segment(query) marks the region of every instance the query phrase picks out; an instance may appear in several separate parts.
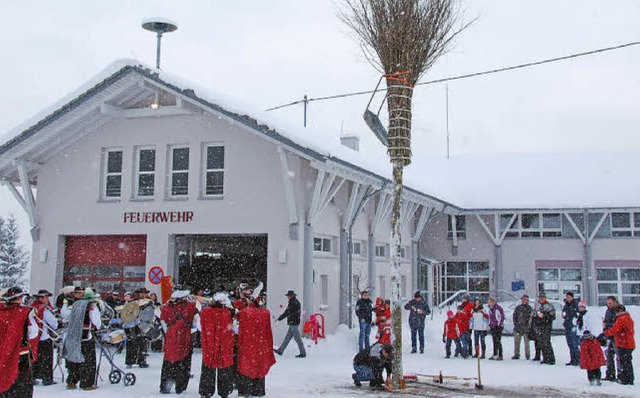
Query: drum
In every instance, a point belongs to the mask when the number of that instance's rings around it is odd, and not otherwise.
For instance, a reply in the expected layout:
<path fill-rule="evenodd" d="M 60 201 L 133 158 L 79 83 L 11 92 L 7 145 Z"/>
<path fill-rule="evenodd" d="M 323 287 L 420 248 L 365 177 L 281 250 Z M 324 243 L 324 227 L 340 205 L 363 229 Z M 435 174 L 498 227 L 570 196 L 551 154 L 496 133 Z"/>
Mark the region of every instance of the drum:
<path fill-rule="evenodd" d="M 151 342 L 157 341 L 162 338 L 162 329 L 159 324 L 153 323 L 155 324 L 141 324 L 140 328 L 141 334 L 145 336 L 145 338 Z"/>

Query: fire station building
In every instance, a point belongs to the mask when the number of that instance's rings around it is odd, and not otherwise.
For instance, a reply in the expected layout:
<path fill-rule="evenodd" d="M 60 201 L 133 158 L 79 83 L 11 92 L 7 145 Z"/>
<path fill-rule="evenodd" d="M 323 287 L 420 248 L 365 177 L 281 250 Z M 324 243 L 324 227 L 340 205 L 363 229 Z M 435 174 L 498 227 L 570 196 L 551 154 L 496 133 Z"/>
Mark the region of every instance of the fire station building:
<path fill-rule="evenodd" d="M 272 115 L 246 109 L 221 96 L 134 61 L 118 61 L 74 93 L 6 135 L 0 147 L 0 179 L 28 213 L 33 241 L 31 288 L 59 289 L 63 285 L 91 286 L 101 292 L 125 292 L 143 286 L 159 291 L 149 278 L 151 268 L 157 266 L 181 284 L 197 288 L 228 289 L 240 283 L 265 283 L 270 310 L 280 312 L 288 289 L 297 291 L 305 314 L 324 313 L 329 332 L 352 316 L 349 308 L 360 290 L 373 290 L 373 296 L 389 297 L 389 220 L 392 194 L 389 162 L 383 146 L 361 150 L 356 136 L 326 137 L 275 120 Z M 405 174 L 401 222 L 403 238 L 401 292 L 408 299 L 416 289 L 426 291 L 432 305 L 463 289 L 482 296 L 544 291 L 553 298 L 571 290 L 595 305 L 610 293 L 619 296 L 624 304 L 640 304 L 640 207 L 633 207 L 640 196 L 614 173 L 638 163 L 633 156 L 612 159 L 602 186 L 582 187 L 587 179 L 569 178 L 576 166 L 566 159 L 544 163 L 537 178 L 525 173 L 530 164 L 505 167 L 479 161 L 462 162 L 421 159 L 418 154 Z M 600 173 L 598 159 L 588 159 L 594 174 Z"/>

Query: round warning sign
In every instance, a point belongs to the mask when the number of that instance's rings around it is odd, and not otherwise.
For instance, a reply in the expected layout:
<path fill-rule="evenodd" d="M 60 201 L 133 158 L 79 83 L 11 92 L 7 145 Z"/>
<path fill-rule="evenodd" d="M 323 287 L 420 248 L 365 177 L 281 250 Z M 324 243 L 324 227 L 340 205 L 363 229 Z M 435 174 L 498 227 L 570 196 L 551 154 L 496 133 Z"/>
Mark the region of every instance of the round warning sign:
<path fill-rule="evenodd" d="M 158 266 L 153 266 L 149 271 L 148 275 L 149 281 L 153 284 L 160 284 L 161 280 L 164 275 L 164 272 L 162 268 Z"/>

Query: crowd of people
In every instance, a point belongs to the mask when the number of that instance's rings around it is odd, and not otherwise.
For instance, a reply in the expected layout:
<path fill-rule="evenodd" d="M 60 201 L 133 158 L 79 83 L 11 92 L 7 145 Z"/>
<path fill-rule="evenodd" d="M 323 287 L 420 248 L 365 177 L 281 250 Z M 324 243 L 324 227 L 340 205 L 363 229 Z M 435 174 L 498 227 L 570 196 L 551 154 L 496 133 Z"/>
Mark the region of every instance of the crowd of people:
<path fill-rule="evenodd" d="M 140 323 L 126 321 L 124 314 L 133 302 L 140 312 L 153 312 L 160 327 L 161 339 L 154 339 L 163 355 L 159 389 L 161 393 L 184 393 L 190 381 L 195 332 L 202 351 L 202 364 L 199 391 L 201 397 L 211 397 L 216 393 L 227 398 L 235 388 L 240 396 L 265 396 L 265 376 L 275 361 L 275 354 L 282 355 L 292 339 L 298 344 L 298 359 L 307 356 L 300 334 L 301 306 L 294 291 L 287 291 L 288 306 L 276 321 L 286 320 L 288 327 L 284 340 L 278 348 L 273 348 L 271 321 L 260 286 L 254 290 L 242 283 L 234 293 L 193 292 L 175 288 L 169 300 L 161 305 L 145 287 L 124 295 L 123 301 L 114 296 L 104 301 L 89 288 L 65 288 L 53 304 L 52 293 L 42 289 L 31 295 L 16 287 L 7 290 L 0 299 L 0 339 L 4 342 L 0 355 L 0 368 L 4 377 L 0 378 L 0 397 L 32 397 L 34 384 L 53 385 L 54 345 L 60 350 L 67 370 L 66 388 L 93 391 L 97 388 L 95 339 L 106 329 L 119 324 L 125 331 L 125 365 L 129 368 L 136 366 L 143 369 L 150 366 L 146 361 L 150 332 L 144 332 Z M 570 359 L 566 366 L 578 366 L 587 371 L 587 378 L 592 385 L 601 385 L 601 367 L 607 367 L 604 379 L 626 385 L 634 384 L 632 357 L 635 346 L 634 320 L 614 296 L 608 297 L 605 317 L 601 318 L 591 312 L 584 301 L 577 302 L 572 293 L 567 293 L 561 315 Z M 442 335 L 446 358 L 450 358 L 454 347 L 453 357 L 486 359 L 486 336 L 491 335 L 492 353 L 488 360 L 504 361 L 502 338 L 506 313 L 495 298 L 488 298 L 487 308 L 479 297 L 472 301 L 467 294 L 455 311 L 447 311 Z M 359 351 L 353 360 L 355 385 L 360 386 L 365 380 L 375 389 L 389 388 L 394 349 L 391 344 L 391 301 L 378 297 L 374 305 L 366 290 L 357 302 L 355 310 L 360 329 L 358 343 Z M 512 315 L 514 339 L 513 360 L 520 360 L 523 346 L 525 359 L 555 366 L 556 360 L 551 337 L 557 309 L 540 293 L 537 302 L 532 306 L 527 295 L 522 296 Z M 411 354 L 425 353 L 425 322 L 431 310 L 420 292 L 416 292 L 413 299 L 406 303 L 411 337 Z M 105 317 L 107 307 L 121 317 Z M 376 327 L 375 342 L 370 344 L 371 327 Z M 529 344 L 533 341 L 533 354 Z"/>
<path fill-rule="evenodd" d="M 593 385 L 601 385 L 601 367 L 606 366 L 605 380 L 627 385 L 634 384 L 632 353 L 635 348 L 634 322 L 624 306 L 618 303 L 614 296 L 607 297 L 607 308 L 604 318 L 600 318 L 587 309 L 586 302 L 575 300 L 573 292 L 566 295 L 561 315 L 570 359 L 566 366 L 578 366 L 587 371 L 587 379 Z M 487 309 L 480 298 L 471 299 L 470 295 L 465 294 L 455 312 L 449 309 L 443 328 L 442 341 L 445 346 L 445 359 L 451 358 L 453 345 L 453 357 L 486 359 L 486 337 L 490 334 L 492 342 L 492 355 L 487 359 L 497 361 L 504 361 L 504 351 L 502 340 L 506 315 L 502 307 L 493 296 L 486 301 Z M 390 362 L 394 352 L 391 345 L 390 305 L 388 300 L 377 298 L 374 307 L 367 291 L 363 291 L 356 305 L 356 309 L 360 330 L 358 346 L 359 350 L 353 361 L 354 369 L 353 380 L 358 387 L 365 380 L 374 388 L 384 388 L 390 376 Z M 555 306 L 541 292 L 536 303 L 530 304 L 528 295 L 524 294 L 512 314 L 514 343 L 512 360 L 520 360 L 523 346 L 525 360 L 539 361 L 542 365 L 556 365 L 556 358 L 552 341 L 553 323 L 557 316 Z M 425 346 L 424 331 L 426 318 L 431 312 L 419 290 L 404 308 L 410 312 L 408 319 L 411 336 L 411 353 L 424 353 Z M 370 346 L 369 338 L 372 326 L 377 326 L 376 342 Z M 383 377 L 384 369 L 388 369 L 386 382 Z M 533 341 L 533 357 L 530 349 Z"/>
<path fill-rule="evenodd" d="M 239 396 L 265 396 L 265 377 L 275 362 L 270 313 L 265 307 L 265 295 L 260 293 L 261 285 L 255 290 L 242 283 L 232 296 L 227 292 L 205 295 L 174 287 L 171 298 L 161 305 L 145 287 L 124 295 L 120 301 L 115 294 L 103 300 L 89 288 L 73 287 L 64 289 L 53 305 L 50 301 L 52 294 L 44 289 L 31 296 L 18 287 L 10 288 L 0 298 L 0 339 L 3 343 L 3 349 L 0 353 L 0 368 L 3 376 L 0 380 L 0 397 L 29 397 L 33 395 L 33 385 L 40 383 L 45 386 L 56 384 L 53 378 L 54 342 L 58 342 L 67 372 L 66 389 L 90 391 L 97 389 L 96 339 L 116 325 L 124 329 L 126 337 L 124 346 L 126 367 L 148 368 L 147 351 L 150 342 L 140 322 L 128 322 L 125 316 L 134 302 L 137 314 L 149 309 L 157 315 L 157 320 L 162 328 L 161 350 L 163 354 L 159 391 L 164 394 L 185 392 L 190 380 L 195 331 L 199 332 L 202 360 L 199 393 L 201 397 L 212 397 L 215 393 L 224 398 L 237 389 Z M 297 327 L 300 323 L 300 304 L 293 291 L 288 291 L 289 306 L 279 319 L 287 318 L 290 329 L 279 353 L 285 349 L 290 337 L 298 341 L 302 357 L 306 356 Z M 115 318 L 105 313 L 118 314 Z"/>

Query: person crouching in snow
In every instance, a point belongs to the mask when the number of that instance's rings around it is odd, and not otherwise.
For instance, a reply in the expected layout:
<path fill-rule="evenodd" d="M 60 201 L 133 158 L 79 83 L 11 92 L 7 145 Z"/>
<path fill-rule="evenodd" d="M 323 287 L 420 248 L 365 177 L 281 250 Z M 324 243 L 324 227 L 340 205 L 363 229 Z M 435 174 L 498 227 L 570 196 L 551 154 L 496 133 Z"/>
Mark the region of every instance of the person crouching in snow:
<path fill-rule="evenodd" d="M 447 314 L 448 319 L 445 321 L 443 335 L 443 343 L 446 343 L 446 359 L 450 358 L 451 352 L 451 346 L 452 340 L 455 344 L 455 353 L 454 357 L 458 357 L 460 354 L 463 358 L 467 358 L 467 352 L 463 350 L 460 339 L 462 334 L 458 323 L 454 315 L 453 311 L 449 310 Z"/>
<path fill-rule="evenodd" d="M 234 373 L 233 369 L 234 359 L 234 350 L 233 327 L 230 308 L 224 306 L 232 307 L 227 294 L 217 293 L 214 297 L 214 303 L 209 307 L 204 307 L 201 312 L 201 333 L 202 355 L 203 356 L 199 392 L 202 398 L 209 398 L 213 396 L 217 388 L 218 393 L 222 398 L 226 398 L 232 393 Z"/>
<path fill-rule="evenodd" d="M 391 331 L 392 327 L 391 320 L 392 319 L 384 317 L 384 316 L 380 318 L 378 325 L 378 331 L 376 337 L 377 342 L 383 345 L 391 345 Z"/>
<path fill-rule="evenodd" d="M 606 362 L 600 342 L 595 337 L 589 330 L 585 330 L 581 337 L 580 350 L 580 368 L 587 370 L 587 377 L 591 385 L 601 386 L 601 367 L 606 366 Z"/>
<path fill-rule="evenodd" d="M 370 347 L 359 352 L 353 359 L 353 365 L 355 372 L 351 375 L 357 388 L 361 386 L 363 381 L 369 381 L 372 388 L 382 390 L 385 388 L 385 381 L 383 378 L 383 370 L 386 370 L 387 380 L 390 380 L 391 372 L 391 364 L 393 357 L 393 347 L 390 345 L 384 345 L 376 343 Z"/>

